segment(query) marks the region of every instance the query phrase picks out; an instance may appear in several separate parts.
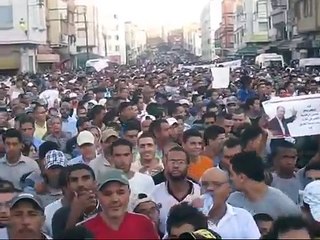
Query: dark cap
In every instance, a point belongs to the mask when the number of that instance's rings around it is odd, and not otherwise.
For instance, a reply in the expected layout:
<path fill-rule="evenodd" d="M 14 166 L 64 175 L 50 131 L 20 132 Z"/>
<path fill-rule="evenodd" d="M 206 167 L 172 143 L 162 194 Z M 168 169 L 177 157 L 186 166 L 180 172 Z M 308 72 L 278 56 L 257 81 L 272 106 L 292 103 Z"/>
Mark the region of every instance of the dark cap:
<path fill-rule="evenodd" d="M 129 187 L 129 181 L 127 177 L 123 171 L 118 169 L 109 169 L 111 170 L 107 170 L 104 174 L 99 175 L 99 176 L 97 179 L 98 184 L 98 188 L 100 191 L 102 187 L 106 184 L 110 182 L 119 182 L 125 185 L 128 185 Z"/>

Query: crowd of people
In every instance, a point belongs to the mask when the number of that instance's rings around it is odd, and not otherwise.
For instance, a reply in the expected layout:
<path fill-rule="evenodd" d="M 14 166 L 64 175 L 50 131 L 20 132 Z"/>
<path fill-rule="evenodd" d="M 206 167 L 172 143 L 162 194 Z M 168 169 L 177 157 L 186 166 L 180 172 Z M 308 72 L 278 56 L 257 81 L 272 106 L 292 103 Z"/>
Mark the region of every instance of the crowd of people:
<path fill-rule="evenodd" d="M 263 70 L 246 66 L 233 70 L 230 75 L 230 86 L 226 89 L 212 89 L 210 69 L 198 67 L 192 70 L 178 68 L 176 63 L 149 63 L 139 66 L 118 66 L 96 73 L 53 72 L 49 74 L 25 75 L 21 74 L 4 80 L 0 85 L 0 153 L 0 239 L 273 239 L 315 239 L 320 237 L 320 152 L 318 136 L 306 136 L 293 139 L 282 138 L 272 139 L 268 127 L 268 119 L 262 107 L 262 102 L 277 97 L 281 98 L 305 94 L 317 94 L 320 88 L 315 73 L 269 68 Z"/>

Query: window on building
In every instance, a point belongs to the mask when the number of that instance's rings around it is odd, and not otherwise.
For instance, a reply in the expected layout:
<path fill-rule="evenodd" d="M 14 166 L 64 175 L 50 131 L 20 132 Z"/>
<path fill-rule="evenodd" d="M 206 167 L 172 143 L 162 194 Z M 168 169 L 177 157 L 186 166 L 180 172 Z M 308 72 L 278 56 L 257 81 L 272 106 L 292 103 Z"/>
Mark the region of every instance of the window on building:
<path fill-rule="evenodd" d="M 120 46 L 118 45 L 115 46 L 115 51 L 118 52 L 120 51 Z"/>
<path fill-rule="evenodd" d="M 81 29 L 83 28 L 77 30 L 77 34 L 78 38 L 86 38 L 86 33 L 85 29 Z"/>
<path fill-rule="evenodd" d="M 313 0 L 308 0 L 309 3 L 307 4 L 309 5 L 308 12 L 308 16 L 311 17 L 313 16 Z"/>
<path fill-rule="evenodd" d="M 115 35 L 115 40 L 119 41 L 117 40 L 119 40 L 119 35 Z"/>
<path fill-rule="evenodd" d="M 268 30 L 268 23 L 266 22 L 259 22 L 259 31 L 262 32 L 267 32 Z"/>
<path fill-rule="evenodd" d="M 8 5 L 6 6 L 0 6 L 0 29 L 8 29 L 13 28 L 13 12 L 12 5 Z"/>
<path fill-rule="evenodd" d="M 306 0 L 307 1 L 303 1 L 303 9 L 304 17 L 307 17 L 308 15 L 308 1 Z"/>

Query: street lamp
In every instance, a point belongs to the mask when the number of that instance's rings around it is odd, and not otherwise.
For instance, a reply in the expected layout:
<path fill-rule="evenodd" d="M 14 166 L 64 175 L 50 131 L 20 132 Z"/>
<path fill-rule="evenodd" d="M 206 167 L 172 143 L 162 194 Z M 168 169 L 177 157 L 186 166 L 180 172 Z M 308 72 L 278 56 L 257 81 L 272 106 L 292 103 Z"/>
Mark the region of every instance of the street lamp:
<path fill-rule="evenodd" d="M 19 22 L 20 27 L 23 32 L 24 30 L 25 35 L 28 35 L 28 29 L 25 21 L 22 17 Z"/>

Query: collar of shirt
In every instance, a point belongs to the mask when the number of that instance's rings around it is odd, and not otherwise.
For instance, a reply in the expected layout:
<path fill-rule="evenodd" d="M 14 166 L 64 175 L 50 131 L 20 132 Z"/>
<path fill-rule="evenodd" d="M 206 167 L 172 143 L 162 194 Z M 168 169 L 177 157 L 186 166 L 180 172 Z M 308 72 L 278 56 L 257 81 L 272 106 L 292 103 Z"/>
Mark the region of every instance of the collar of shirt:
<path fill-rule="evenodd" d="M 209 223 L 217 226 L 218 225 L 223 221 L 221 220 L 226 221 L 233 216 L 237 215 L 236 214 L 236 213 L 231 205 L 227 204 L 226 203 L 226 207 L 227 207 L 225 215 L 221 218 L 217 224 L 216 223 L 209 219 L 208 221 Z"/>
<path fill-rule="evenodd" d="M 25 163 L 26 161 L 26 157 L 21 154 L 19 160 L 15 163 L 11 164 L 7 161 L 7 157 L 6 155 L 2 158 L 0 159 L 0 163 L 4 163 L 8 165 L 9 166 L 15 166 L 21 163 Z"/>

